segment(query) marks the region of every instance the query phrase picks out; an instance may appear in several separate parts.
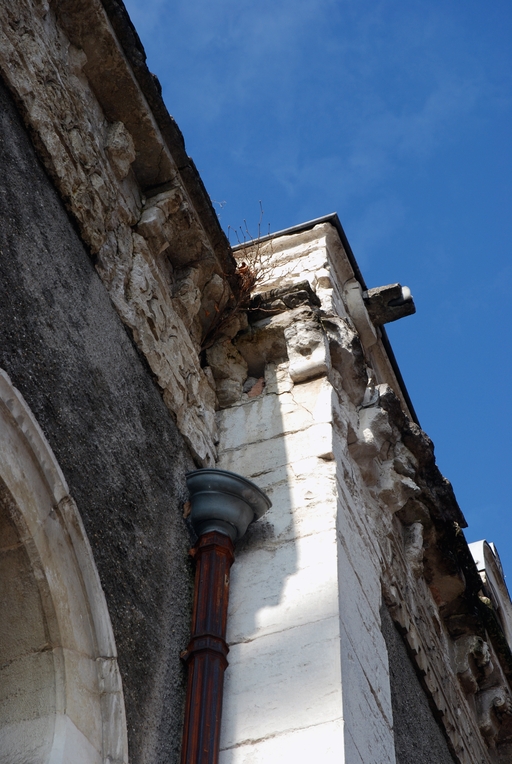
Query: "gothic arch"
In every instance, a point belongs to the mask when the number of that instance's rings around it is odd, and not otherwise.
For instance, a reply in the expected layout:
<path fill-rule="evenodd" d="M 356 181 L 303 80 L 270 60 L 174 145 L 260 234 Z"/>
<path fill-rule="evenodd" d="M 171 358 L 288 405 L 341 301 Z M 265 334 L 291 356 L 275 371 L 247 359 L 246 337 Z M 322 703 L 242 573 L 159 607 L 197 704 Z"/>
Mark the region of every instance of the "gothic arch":
<path fill-rule="evenodd" d="M 47 441 L 21 394 L 15 389 L 6 373 L 0 370 L 0 764 L 70 764 L 124 764 L 128 761 L 126 727 L 122 689 L 113 634 L 106 603 L 84 527 L 63 475 Z"/>

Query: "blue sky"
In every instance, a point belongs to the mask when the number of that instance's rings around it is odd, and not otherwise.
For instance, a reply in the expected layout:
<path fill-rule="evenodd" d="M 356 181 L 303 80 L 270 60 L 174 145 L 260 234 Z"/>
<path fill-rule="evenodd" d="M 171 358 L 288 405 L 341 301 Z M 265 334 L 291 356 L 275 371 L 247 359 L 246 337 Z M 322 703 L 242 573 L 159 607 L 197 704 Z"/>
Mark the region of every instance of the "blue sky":
<path fill-rule="evenodd" d="M 421 424 L 435 442 L 439 467 L 452 482 L 469 526 L 465 534 L 469 541 L 485 538 L 496 543 L 512 589 L 512 535 L 510 525 L 512 467 L 511 337 L 512 247 L 512 5 L 502 0 L 489 4 L 472 0 L 261 0 L 257 3 L 242 0 L 128 0 L 126 4 L 146 50 L 150 69 L 159 76 L 168 109 L 183 130 L 189 155 L 193 156 L 226 231 L 245 225 L 256 235 L 260 200 L 264 209 L 263 229 L 275 231 L 337 211 L 369 287 L 400 281 L 412 289 L 418 314 L 388 326 L 389 335 Z"/>

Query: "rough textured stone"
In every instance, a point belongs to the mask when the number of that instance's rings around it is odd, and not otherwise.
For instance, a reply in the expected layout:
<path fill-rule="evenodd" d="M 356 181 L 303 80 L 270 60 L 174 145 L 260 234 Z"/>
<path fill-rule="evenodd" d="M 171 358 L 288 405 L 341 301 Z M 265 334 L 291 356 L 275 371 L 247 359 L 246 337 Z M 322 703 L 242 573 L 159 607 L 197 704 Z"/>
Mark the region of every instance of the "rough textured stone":
<path fill-rule="evenodd" d="M 412 419 L 394 371 L 364 305 L 361 285 L 347 266 L 346 256 L 322 224 L 307 232 L 275 239 L 268 246 L 268 305 L 275 313 L 304 275 L 318 288 L 321 305 L 293 308 L 258 321 L 234 340 L 247 361 L 251 388 L 264 371 L 266 384 L 255 399 L 246 395 L 219 413 L 220 465 L 254 478 L 275 502 L 263 521 L 252 526 L 242 541 L 233 570 L 229 635 L 234 657 L 227 675 L 223 740 L 225 761 L 258 760 L 277 737 L 292 750 L 294 734 L 309 724 L 301 718 L 292 734 L 287 728 L 287 704 L 282 695 L 292 671 L 312 698 L 330 686 L 323 674 L 324 655 L 319 652 L 304 671 L 299 647 L 291 645 L 286 668 L 276 647 L 265 653 L 265 645 L 282 632 L 284 640 L 293 630 L 324 628 L 323 613 L 338 613 L 344 737 L 337 740 L 339 761 L 375 764 L 415 761 L 440 762 L 456 760 L 458 764 L 491 763 L 487 740 L 505 751 L 509 743 L 508 696 L 505 691 L 507 660 L 485 619 L 476 617 L 481 586 L 458 525 L 465 523 L 450 486 L 436 467 L 432 443 Z M 467 693 L 472 656 L 461 659 L 452 636 L 484 634 L 487 627 L 490 665 L 500 665 L 497 673 L 473 670 L 469 703 Z M 407 652 L 394 626 L 382 635 L 380 611 L 383 591 L 390 613 L 404 635 Z M 315 754 L 320 758 L 328 755 L 320 741 Z M 410 706 L 414 718 L 409 729 L 405 715 Z M 264 717 L 254 719 L 256 702 Z M 411 683 L 418 671 L 424 682 Z M 435 719 L 442 720 L 444 737 Z"/>
<path fill-rule="evenodd" d="M 40 154 L 96 263 L 99 272 L 123 321 L 129 326 L 160 385 L 165 399 L 199 464 L 214 464 L 216 437 L 214 419 L 215 400 L 198 360 L 201 342 L 231 295 L 227 274 L 233 274 L 235 265 L 218 230 L 213 245 L 209 237 L 215 233 L 202 196 L 204 190 L 196 177 L 195 197 L 209 222 L 207 234 L 188 193 L 194 184 L 184 180 L 151 112 L 99 0 L 79 3 L 74 0 L 61 0 L 51 6 L 34 0 L 21 0 L 1 7 L 0 70 L 14 94 Z M 174 272 L 193 263 L 202 276 L 189 285 Z M 117 14 L 118 29 L 122 29 L 122 19 Z M 194 163 L 187 163 L 187 178 Z M 184 148 L 172 142 L 179 154 Z"/>
<path fill-rule="evenodd" d="M 385 645 L 378 621 L 382 594 L 407 646 L 404 676 L 414 668 L 423 678 L 415 707 L 432 737 L 439 718 L 459 764 L 489 763 L 494 745 L 506 752 L 512 738 L 510 691 L 512 656 L 461 533 L 464 520 L 450 486 L 436 467 L 432 443 L 419 427 L 381 329 L 376 331 L 364 301 L 362 279 L 340 228 L 325 222 L 298 233 L 252 244 L 240 253 L 257 271 L 265 293 L 251 326 L 239 318 L 241 269 L 237 275 L 202 184 L 144 62 L 144 51 L 118 0 L 16 1 L 1 7 L 0 67 L 44 164 L 72 217 L 72 224 L 35 159 L 7 96 L 1 118 L 6 223 L 0 234 L 3 332 L 0 359 L 28 400 L 60 460 L 87 527 L 111 611 L 125 683 L 132 762 L 176 761 L 183 692 L 178 650 L 186 643 L 189 575 L 181 503 L 185 497 L 184 472 L 193 464 L 214 465 L 218 438 L 213 410 L 219 403 L 220 465 L 254 478 L 276 501 L 263 522 L 252 525 L 239 547 L 232 580 L 231 665 L 227 675 L 222 757 L 225 762 L 293 757 L 301 741 L 323 761 L 344 760 L 349 764 L 394 764 L 395 752 L 410 751 L 393 741 L 393 715 L 400 725 L 402 709 L 393 704 L 393 635 Z M 72 673 L 86 672 L 79 660 L 62 655 Z M 108 664 L 101 665 L 103 688 L 114 687 Z M 69 703 L 78 718 L 81 700 L 75 693 Z M 119 323 L 103 287 L 130 334 Z M 40 532 L 50 532 L 50 511 Z"/>
<path fill-rule="evenodd" d="M 232 276 L 235 268 L 235 264 L 227 238 L 222 229 L 207 191 L 191 157 L 186 154 L 183 136 L 173 117 L 169 114 L 162 97 L 161 87 L 157 77 L 149 71 L 144 50 L 136 31 L 121 0 L 102 0 L 102 4 L 131 69 L 153 114 L 166 145 L 174 158 L 184 185 L 212 245 L 222 273 Z"/>
<path fill-rule="evenodd" d="M 330 357 L 332 366 L 341 376 L 341 384 L 354 404 L 358 405 L 362 402 L 368 381 L 367 368 L 364 359 L 364 352 L 359 338 L 350 326 L 347 320 L 337 316 L 332 315 L 327 318 L 322 318 L 322 325 L 326 333 L 329 344 Z"/>
<path fill-rule="evenodd" d="M 285 330 L 289 362 L 289 373 L 292 381 L 296 384 L 328 373 L 330 366 L 330 358 L 327 338 L 321 326 L 312 320 L 308 322 L 295 322 Z"/>
<path fill-rule="evenodd" d="M 51 183 L 38 163 L 9 96 L 2 87 L 0 150 L 3 171 L 0 192 L 5 219 L 0 233 L 1 319 L 0 363 L 23 394 L 49 440 L 66 477 L 86 527 L 108 603 L 118 649 L 126 703 L 131 762 L 165 762 L 177 760 L 183 700 L 183 676 L 179 656 L 189 632 L 190 572 L 187 556 L 189 540 L 180 509 L 186 495 L 184 473 L 194 465 L 146 367 L 126 333 Z"/>
<path fill-rule="evenodd" d="M 215 344 L 206 351 L 206 356 L 216 383 L 216 389 L 219 405 L 224 407 L 239 401 L 241 397 L 244 383 L 248 375 L 248 365 L 243 357 L 228 339 Z"/>
<path fill-rule="evenodd" d="M 446 739 L 439 726 L 433 718 L 425 695 L 407 654 L 406 648 L 385 606 L 381 610 L 382 620 L 382 629 L 389 655 L 391 690 L 393 709 L 395 743 L 397 764 L 453 764 L 455 760 L 450 753 Z"/>
<path fill-rule="evenodd" d="M 132 139 L 122 122 L 117 122 L 110 125 L 107 129 L 106 146 L 106 150 L 114 170 L 118 179 L 122 180 L 128 175 L 130 168 L 136 157 L 135 147 Z"/>
<path fill-rule="evenodd" d="M 404 288 L 397 283 L 367 290 L 363 295 L 363 298 L 370 317 L 375 325 L 380 325 L 391 322 L 415 313 L 416 309 L 412 297 L 408 288 Z"/>

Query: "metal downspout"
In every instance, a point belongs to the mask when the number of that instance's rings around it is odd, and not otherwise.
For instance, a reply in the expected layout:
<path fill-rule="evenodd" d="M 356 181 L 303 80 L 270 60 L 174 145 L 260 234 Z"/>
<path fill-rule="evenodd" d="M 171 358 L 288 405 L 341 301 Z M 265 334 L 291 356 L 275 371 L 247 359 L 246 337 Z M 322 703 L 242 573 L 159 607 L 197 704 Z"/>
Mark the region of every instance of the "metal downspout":
<path fill-rule="evenodd" d="M 228 665 L 227 656 L 229 649 L 225 640 L 229 594 L 229 572 L 234 559 L 234 542 L 243 536 L 249 524 L 263 515 L 272 504 L 267 496 L 251 482 L 236 474 L 222 470 L 204 469 L 186 474 L 192 508 L 190 518 L 199 539 L 191 551 L 196 565 L 193 614 L 190 643 L 181 656 L 188 666 L 188 678 L 182 748 L 181 764 L 217 764 L 219 755 L 224 673 Z"/>

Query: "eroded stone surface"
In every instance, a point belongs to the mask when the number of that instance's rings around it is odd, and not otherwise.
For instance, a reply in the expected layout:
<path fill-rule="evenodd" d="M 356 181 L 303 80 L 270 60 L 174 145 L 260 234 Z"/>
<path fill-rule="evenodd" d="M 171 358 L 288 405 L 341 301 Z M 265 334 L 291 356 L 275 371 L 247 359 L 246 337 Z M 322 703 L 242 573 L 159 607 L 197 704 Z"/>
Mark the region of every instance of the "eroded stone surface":
<path fill-rule="evenodd" d="M 223 761 L 258 761 L 279 738 L 283 759 L 294 746 L 294 737 L 309 730 L 307 719 L 300 719 L 292 731 L 283 694 L 291 672 L 302 680 L 297 695 L 306 701 L 331 685 L 323 676 L 324 656 L 322 651 L 303 667 L 300 648 L 291 645 L 285 667 L 281 656 L 264 646 L 275 637 L 307 628 L 322 635 L 326 615 L 339 618 L 340 681 L 344 739 L 337 739 L 339 761 L 381 764 L 395 761 L 394 723 L 388 652 L 381 629 L 382 592 L 393 618 L 401 629 L 429 695 L 416 713 L 429 715 L 429 729 L 440 757 L 451 761 L 451 749 L 462 764 L 491 763 L 488 745 L 507 745 L 508 715 L 503 669 L 496 670 L 497 650 L 471 635 L 460 637 L 475 625 L 462 603 L 475 595 L 458 555 L 457 527 L 465 523 L 450 486 L 436 467 L 432 442 L 406 412 L 394 376 L 386 371 L 377 335 L 365 309 L 359 284 L 349 291 L 354 278 L 322 225 L 315 230 L 273 241 L 266 250 L 273 267 L 264 288 L 270 296 L 294 294 L 293 283 L 305 278 L 318 290 L 321 304 L 289 308 L 265 299 L 257 303 L 282 312 L 258 320 L 235 340 L 251 375 L 248 391 L 264 371 L 266 384 L 252 400 L 246 392 L 218 414 L 221 466 L 254 478 L 274 502 L 264 521 L 250 528 L 239 549 L 232 576 L 229 635 L 234 656 L 227 674 Z M 443 720 L 443 733 L 427 708 L 433 703 Z M 315 756 L 329 758 L 328 746 L 319 741 Z M 263 718 L 244 720 L 257 713 L 248 700 L 256 699 Z M 320 726 L 334 722 L 326 715 L 315 719 Z M 479 696 L 478 711 L 466 694 Z"/>
<path fill-rule="evenodd" d="M 2 6 L 0 69 L 21 108 L 41 158 L 79 228 L 122 320 L 127 324 L 162 388 L 163 395 L 199 464 L 214 464 L 216 435 L 214 417 L 216 401 L 198 360 L 201 342 L 219 311 L 223 310 L 231 293 L 226 277 L 165 142 L 141 92 L 99 0 L 81 4 L 69 1 L 50 6 L 35 0 L 22 0 Z M 144 199 L 146 185 L 165 185 L 161 192 Z"/>
<path fill-rule="evenodd" d="M 216 343 L 206 351 L 206 356 L 215 381 L 218 400 L 221 407 L 227 406 L 240 400 L 244 383 L 248 376 L 248 365 L 243 357 L 229 340 Z"/>
<path fill-rule="evenodd" d="M 168 729 L 180 730 L 184 687 L 179 653 L 189 638 L 191 573 L 187 556 L 190 540 L 181 512 L 186 491 L 185 472 L 195 466 L 146 364 L 115 311 L 111 301 L 53 187 L 39 164 L 6 90 L 0 86 L 2 193 L 5 216 L 0 232 L 1 306 L 2 323 L 1 364 L 27 399 L 58 458 L 84 519 L 115 631 L 129 723 L 131 761 L 179 760 L 179 736 L 166 733 Z M 101 695 L 110 719 L 119 715 L 118 695 Z M 66 510 L 59 497 L 48 508 L 58 504 L 62 515 Z M 43 473 L 51 486 L 56 482 L 49 473 Z"/>

